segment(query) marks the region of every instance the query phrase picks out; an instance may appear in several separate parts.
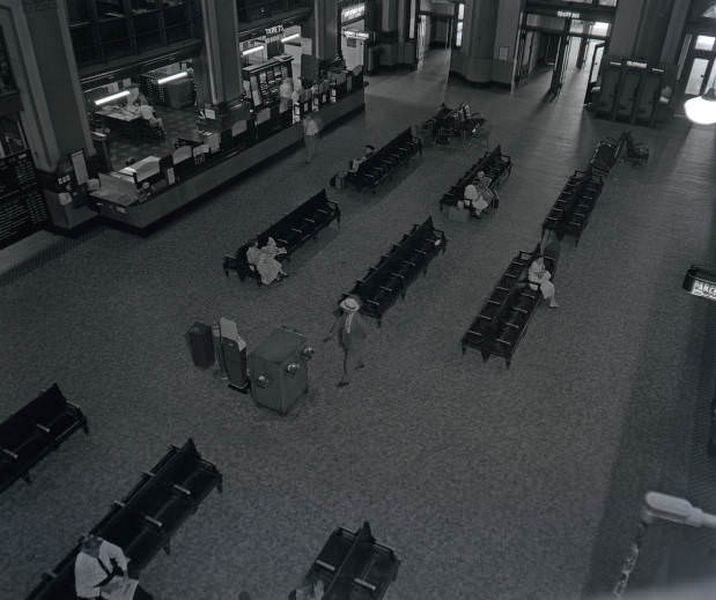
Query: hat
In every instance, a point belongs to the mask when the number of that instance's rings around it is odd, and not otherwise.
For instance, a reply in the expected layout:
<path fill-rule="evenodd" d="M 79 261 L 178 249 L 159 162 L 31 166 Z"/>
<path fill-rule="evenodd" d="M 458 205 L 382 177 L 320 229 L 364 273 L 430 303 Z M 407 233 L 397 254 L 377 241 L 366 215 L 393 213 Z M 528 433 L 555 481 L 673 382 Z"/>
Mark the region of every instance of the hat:
<path fill-rule="evenodd" d="M 354 297 L 348 296 L 341 301 L 339 305 L 342 310 L 346 312 L 356 312 L 360 309 L 360 305 L 358 301 Z"/>

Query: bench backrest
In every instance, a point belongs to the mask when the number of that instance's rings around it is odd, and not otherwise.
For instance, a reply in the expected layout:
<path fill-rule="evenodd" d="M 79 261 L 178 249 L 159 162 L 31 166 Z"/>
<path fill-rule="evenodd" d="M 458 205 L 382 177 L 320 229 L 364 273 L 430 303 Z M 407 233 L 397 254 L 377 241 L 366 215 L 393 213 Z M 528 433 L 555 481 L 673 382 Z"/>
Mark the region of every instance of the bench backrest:
<path fill-rule="evenodd" d="M 67 406 L 67 401 L 56 383 L 0 424 L 0 447 L 11 449 L 24 441 L 28 432 L 34 429 L 36 423 L 43 424 L 48 423 L 64 412 Z"/>

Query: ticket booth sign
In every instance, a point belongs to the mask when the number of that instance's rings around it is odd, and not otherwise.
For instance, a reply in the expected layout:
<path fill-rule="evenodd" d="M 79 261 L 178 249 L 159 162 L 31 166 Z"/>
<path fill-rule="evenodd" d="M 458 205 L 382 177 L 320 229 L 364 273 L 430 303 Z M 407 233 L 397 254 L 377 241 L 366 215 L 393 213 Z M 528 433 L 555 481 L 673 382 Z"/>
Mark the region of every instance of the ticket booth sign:
<path fill-rule="evenodd" d="M 703 267 L 697 266 L 691 266 L 688 270 L 683 283 L 683 288 L 693 295 L 706 298 L 716 302 L 716 270 L 709 270 Z"/>

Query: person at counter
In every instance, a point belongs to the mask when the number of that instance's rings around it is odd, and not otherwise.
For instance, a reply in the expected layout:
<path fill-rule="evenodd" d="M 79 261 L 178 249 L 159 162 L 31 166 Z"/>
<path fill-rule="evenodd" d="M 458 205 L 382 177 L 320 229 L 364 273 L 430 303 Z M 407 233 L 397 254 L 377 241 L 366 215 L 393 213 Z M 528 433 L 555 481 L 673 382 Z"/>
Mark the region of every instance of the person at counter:
<path fill-rule="evenodd" d="M 293 88 L 292 79 L 285 77 L 282 81 L 279 87 L 279 98 L 280 102 L 279 109 L 280 113 L 286 112 L 292 106 L 293 98 Z"/>

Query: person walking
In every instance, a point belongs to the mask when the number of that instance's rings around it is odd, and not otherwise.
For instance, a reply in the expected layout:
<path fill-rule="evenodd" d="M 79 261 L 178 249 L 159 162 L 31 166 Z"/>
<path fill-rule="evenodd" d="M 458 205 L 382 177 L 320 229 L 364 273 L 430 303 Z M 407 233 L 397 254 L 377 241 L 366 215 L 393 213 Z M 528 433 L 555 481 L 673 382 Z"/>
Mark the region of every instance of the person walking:
<path fill-rule="evenodd" d="M 340 302 L 341 315 L 337 318 L 323 342 L 330 341 L 337 330 L 339 344 L 343 351 L 343 375 L 337 386 L 342 387 L 349 385 L 352 371 L 365 367 L 363 360 L 363 350 L 367 334 L 365 325 L 358 313 L 360 309 L 360 302 L 352 296 L 348 296 Z"/>
<path fill-rule="evenodd" d="M 307 155 L 306 162 L 310 163 L 316 151 L 318 138 L 320 131 L 318 120 L 310 113 L 303 119 L 304 139 Z"/>

